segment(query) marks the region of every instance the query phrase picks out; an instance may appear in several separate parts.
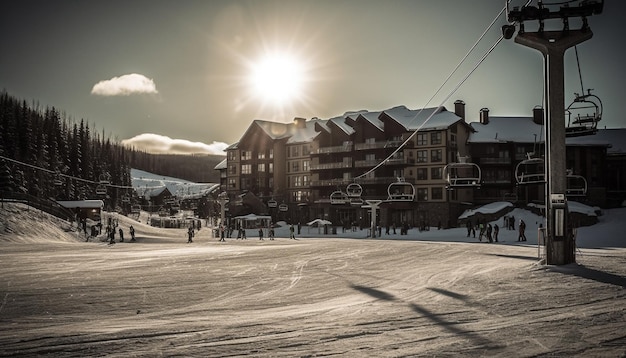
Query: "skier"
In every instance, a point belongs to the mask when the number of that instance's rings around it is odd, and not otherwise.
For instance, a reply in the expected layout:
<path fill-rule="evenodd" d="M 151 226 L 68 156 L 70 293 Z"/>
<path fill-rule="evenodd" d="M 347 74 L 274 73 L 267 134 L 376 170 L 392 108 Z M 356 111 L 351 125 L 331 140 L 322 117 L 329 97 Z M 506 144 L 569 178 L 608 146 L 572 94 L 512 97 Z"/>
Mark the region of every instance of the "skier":
<path fill-rule="evenodd" d="M 264 240 L 263 237 L 263 232 L 262 228 L 259 228 L 259 238 L 260 240 Z"/>
<path fill-rule="evenodd" d="M 109 236 L 110 240 L 109 244 L 114 244 L 115 242 L 115 230 L 112 228 L 110 228 L 109 231 Z"/>
<path fill-rule="evenodd" d="M 493 242 L 492 237 L 492 226 L 489 222 L 486 227 L 486 239 L 491 243 Z"/>
<path fill-rule="evenodd" d="M 275 236 L 274 230 L 275 229 L 271 226 L 270 225 L 269 232 L 269 238 L 270 240 L 274 240 L 274 234 Z"/>
<path fill-rule="evenodd" d="M 192 227 L 189 227 L 188 230 L 188 239 L 187 243 L 191 243 L 193 242 L 192 237 L 193 239 L 193 231 Z"/>
<path fill-rule="evenodd" d="M 119 228 L 120 242 L 123 242 L 124 241 L 123 232 L 122 228 L 121 227 Z"/>
<path fill-rule="evenodd" d="M 131 237 L 131 242 L 134 242 L 135 240 L 135 230 L 133 226 L 131 225 L 129 229 Z"/>

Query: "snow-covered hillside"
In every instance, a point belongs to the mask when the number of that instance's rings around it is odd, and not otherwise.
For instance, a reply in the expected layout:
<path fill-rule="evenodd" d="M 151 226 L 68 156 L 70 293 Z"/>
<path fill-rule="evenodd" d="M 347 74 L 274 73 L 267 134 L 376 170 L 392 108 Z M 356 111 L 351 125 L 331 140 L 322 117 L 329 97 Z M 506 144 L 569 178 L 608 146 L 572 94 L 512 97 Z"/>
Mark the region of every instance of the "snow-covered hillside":
<path fill-rule="evenodd" d="M 143 196 L 148 190 L 165 187 L 174 195 L 180 199 L 192 199 L 201 197 L 213 192 L 219 188 L 219 183 L 196 183 L 177 178 L 162 176 L 147 172 L 135 169 L 131 169 L 132 186 L 136 191 L 139 196 Z"/>

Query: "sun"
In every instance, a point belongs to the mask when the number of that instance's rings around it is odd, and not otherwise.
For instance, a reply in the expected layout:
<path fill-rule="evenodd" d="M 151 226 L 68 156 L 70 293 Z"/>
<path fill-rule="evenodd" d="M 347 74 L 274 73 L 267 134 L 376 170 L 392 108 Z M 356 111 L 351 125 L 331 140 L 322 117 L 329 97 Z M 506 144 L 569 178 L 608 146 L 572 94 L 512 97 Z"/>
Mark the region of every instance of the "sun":
<path fill-rule="evenodd" d="M 266 55 L 252 65 L 249 80 L 254 96 L 261 98 L 264 102 L 268 102 L 278 106 L 284 106 L 301 97 L 305 80 L 305 71 L 303 63 L 293 56 L 287 54 L 278 53 L 274 54 Z"/>

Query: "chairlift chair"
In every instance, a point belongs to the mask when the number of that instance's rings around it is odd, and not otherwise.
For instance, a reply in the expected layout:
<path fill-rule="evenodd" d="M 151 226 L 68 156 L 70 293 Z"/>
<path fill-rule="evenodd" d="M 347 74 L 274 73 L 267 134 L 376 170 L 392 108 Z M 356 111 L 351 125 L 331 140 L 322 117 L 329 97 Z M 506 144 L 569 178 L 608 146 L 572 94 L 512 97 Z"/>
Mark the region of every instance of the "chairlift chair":
<path fill-rule="evenodd" d="M 105 185 L 110 184 L 110 178 L 108 174 L 104 173 L 99 175 L 99 183 Z"/>
<path fill-rule="evenodd" d="M 135 214 L 139 214 L 141 210 L 141 206 L 139 205 L 132 205 L 131 208 L 131 213 Z"/>
<path fill-rule="evenodd" d="M 347 186 L 346 191 L 347 196 L 351 198 L 357 198 L 361 196 L 363 190 L 360 184 L 356 183 L 352 183 Z"/>
<path fill-rule="evenodd" d="M 53 180 L 53 184 L 56 186 L 62 186 L 64 184 L 62 178 L 62 174 L 61 176 L 60 172 L 56 172 Z"/>
<path fill-rule="evenodd" d="M 277 201 L 273 199 L 270 199 L 267 203 L 268 208 L 276 208 L 278 205 Z"/>
<path fill-rule="evenodd" d="M 569 169 L 566 176 L 566 196 L 573 197 L 581 197 L 586 196 L 587 192 L 587 183 L 586 178 L 580 175 L 576 175 Z"/>
<path fill-rule="evenodd" d="M 129 203 L 130 201 L 130 196 L 127 194 L 126 194 L 122 196 L 121 201 L 124 203 Z"/>
<path fill-rule="evenodd" d="M 411 183 L 404 180 L 404 178 L 399 177 L 396 182 L 391 183 L 388 187 L 388 196 L 387 201 L 398 202 L 407 202 L 414 201 L 415 196 L 416 192 L 415 187 Z"/>
<path fill-rule="evenodd" d="M 516 181 L 518 185 L 541 184 L 545 184 L 545 162 L 543 158 L 536 157 L 532 158 L 532 153 L 527 153 L 527 158 L 518 163 L 516 167 L 515 176 Z"/>
<path fill-rule="evenodd" d="M 349 202 L 349 198 L 347 194 L 341 191 L 335 191 L 330 194 L 330 203 L 336 205 L 345 204 Z"/>
<path fill-rule="evenodd" d="M 587 94 L 581 95 L 575 92 L 575 99 L 566 109 L 567 120 L 566 137 L 575 137 L 587 135 L 594 135 L 597 131 L 597 125 L 602 117 L 602 102 L 598 96 L 591 94 L 591 89 L 587 89 Z"/>
<path fill-rule="evenodd" d="M 96 194 L 102 196 L 107 194 L 107 190 L 106 185 L 102 184 L 99 184 L 96 188 Z"/>
<path fill-rule="evenodd" d="M 459 161 L 455 163 L 450 163 L 443 167 L 443 175 L 447 183 L 446 187 L 449 189 L 462 188 L 476 188 L 481 186 L 481 168 L 476 164 L 468 161 L 469 157 L 464 157 L 458 156 Z"/>

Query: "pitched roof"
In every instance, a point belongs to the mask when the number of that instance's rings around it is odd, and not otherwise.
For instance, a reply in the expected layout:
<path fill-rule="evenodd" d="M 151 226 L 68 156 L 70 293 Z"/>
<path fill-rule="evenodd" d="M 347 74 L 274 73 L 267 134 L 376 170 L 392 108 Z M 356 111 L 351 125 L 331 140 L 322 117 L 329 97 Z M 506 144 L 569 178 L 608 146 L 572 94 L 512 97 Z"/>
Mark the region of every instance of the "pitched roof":
<path fill-rule="evenodd" d="M 483 124 L 479 122 L 472 122 L 468 124 L 476 131 L 469 134 L 468 143 L 497 143 L 501 142 L 536 143 L 544 142 L 545 136 L 544 126 L 534 122 L 532 117 L 494 117 L 490 116 L 488 124 Z"/>
<path fill-rule="evenodd" d="M 462 118 L 452 112 L 447 111 L 445 107 L 440 108 L 436 107 L 411 110 L 404 106 L 398 106 L 383 111 L 387 116 L 401 125 L 408 130 L 434 130 L 445 129 L 462 119 Z"/>
<path fill-rule="evenodd" d="M 597 133 L 593 135 L 584 136 L 568 138 L 566 140 L 567 145 L 578 145 L 583 146 L 587 145 L 602 146 L 608 146 L 607 151 L 608 154 L 626 154 L 626 128 L 620 128 L 618 129 L 598 129 Z"/>

